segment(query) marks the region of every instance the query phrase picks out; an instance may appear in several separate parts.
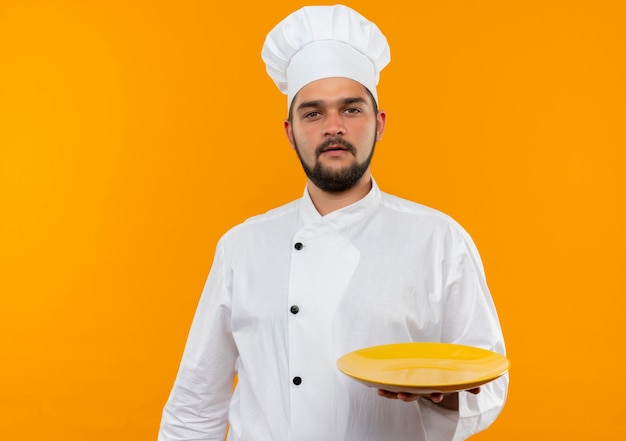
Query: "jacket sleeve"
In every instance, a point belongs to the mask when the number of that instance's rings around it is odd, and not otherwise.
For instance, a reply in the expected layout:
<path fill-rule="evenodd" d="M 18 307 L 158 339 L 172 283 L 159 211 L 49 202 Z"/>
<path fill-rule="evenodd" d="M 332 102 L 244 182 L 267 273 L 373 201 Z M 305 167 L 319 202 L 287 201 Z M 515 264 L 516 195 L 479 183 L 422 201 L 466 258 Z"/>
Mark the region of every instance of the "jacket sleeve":
<path fill-rule="evenodd" d="M 462 228 L 453 228 L 447 242 L 445 270 L 442 336 L 441 340 L 445 342 L 474 346 L 489 350 L 505 355 L 505 346 L 500 324 L 492 298 L 486 283 L 483 266 L 473 241 Z M 459 392 L 459 411 L 453 412 L 431 406 L 425 412 L 437 412 L 429 417 L 436 421 L 447 424 L 449 429 L 447 440 L 459 441 L 467 439 L 474 434 L 485 429 L 494 422 L 504 406 L 508 388 L 508 374 L 480 387 L 482 391 L 476 395 L 465 392 Z M 429 439 L 438 439 L 434 433 Z"/>
<path fill-rule="evenodd" d="M 226 433 L 228 408 L 232 393 L 236 362 L 238 355 L 231 331 L 230 316 L 230 278 L 225 259 L 223 246 L 221 241 L 217 248 L 213 264 L 195 314 L 176 379 L 163 412 L 158 441 L 207 441 L 211 440 L 222 441 Z"/>

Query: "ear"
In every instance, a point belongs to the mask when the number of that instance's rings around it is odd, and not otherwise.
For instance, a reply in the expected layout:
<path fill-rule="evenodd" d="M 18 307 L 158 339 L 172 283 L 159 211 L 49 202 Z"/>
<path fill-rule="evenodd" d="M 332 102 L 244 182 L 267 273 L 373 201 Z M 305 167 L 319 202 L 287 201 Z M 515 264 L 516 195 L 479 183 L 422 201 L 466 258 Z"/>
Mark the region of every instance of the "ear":
<path fill-rule="evenodd" d="M 379 110 L 377 117 L 376 130 L 376 140 L 378 141 L 382 140 L 385 127 L 386 123 L 386 112 L 382 110 Z"/>
<path fill-rule="evenodd" d="M 285 120 L 284 123 L 284 127 L 285 133 L 290 144 L 293 150 L 295 147 L 293 135 L 293 131 L 292 124 L 288 121 L 290 120 Z"/>

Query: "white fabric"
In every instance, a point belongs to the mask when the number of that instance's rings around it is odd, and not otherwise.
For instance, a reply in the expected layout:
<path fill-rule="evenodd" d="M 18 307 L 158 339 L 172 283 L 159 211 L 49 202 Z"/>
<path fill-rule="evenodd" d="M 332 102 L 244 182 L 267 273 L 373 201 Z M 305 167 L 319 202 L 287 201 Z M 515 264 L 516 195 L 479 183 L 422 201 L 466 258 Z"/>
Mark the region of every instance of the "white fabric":
<path fill-rule="evenodd" d="M 230 417 L 229 441 L 283 441 L 439 441 L 462 440 L 487 427 L 497 417 L 505 401 L 508 380 L 506 376 L 485 385 L 479 395 L 460 393 L 460 411 L 447 411 L 425 401 L 406 403 L 377 396 L 376 391 L 349 378 L 336 369 L 336 360 L 347 352 L 373 345 L 414 341 L 439 341 L 471 345 L 504 353 L 502 333 L 477 252 L 468 234 L 449 217 L 437 211 L 381 192 L 374 181 L 372 191 L 361 201 L 323 217 L 318 214 L 305 190 L 304 198 L 253 218 L 227 232 L 218 244 L 213 265 L 192 326 L 176 382 L 164 410 L 159 441 L 204 440 L 222 441 Z M 235 392 L 231 395 L 234 372 L 240 375 Z M 292 305 L 300 307 L 297 315 L 289 312 Z M 299 386 L 291 381 L 297 376 L 303 379 Z"/>
<path fill-rule="evenodd" d="M 378 103 L 376 88 L 379 80 L 379 72 L 390 62 L 390 50 L 386 39 L 377 26 L 354 10 L 342 5 L 333 6 L 306 6 L 291 14 L 275 26 L 267 35 L 261 54 L 266 66 L 266 70 L 281 92 L 288 95 L 288 106 L 290 106 L 294 97 L 301 88 L 312 81 L 324 78 L 337 77 L 349 78 L 359 82 L 368 88 Z"/>

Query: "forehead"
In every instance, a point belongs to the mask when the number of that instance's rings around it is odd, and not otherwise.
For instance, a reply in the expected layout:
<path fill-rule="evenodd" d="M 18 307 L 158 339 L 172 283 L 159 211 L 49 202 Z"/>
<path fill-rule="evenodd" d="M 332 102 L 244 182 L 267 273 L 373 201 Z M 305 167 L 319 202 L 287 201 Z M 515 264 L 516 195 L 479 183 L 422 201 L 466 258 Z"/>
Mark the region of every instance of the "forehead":
<path fill-rule="evenodd" d="M 365 99 L 367 103 L 371 103 L 371 98 L 365 87 L 360 83 L 351 79 L 338 77 L 336 78 L 326 78 L 317 80 L 307 84 L 299 90 L 292 105 L 295 109 L 301 102 L 320 101 L 328 103 L 336 102 L 346 98 L 361 98 Z"/>

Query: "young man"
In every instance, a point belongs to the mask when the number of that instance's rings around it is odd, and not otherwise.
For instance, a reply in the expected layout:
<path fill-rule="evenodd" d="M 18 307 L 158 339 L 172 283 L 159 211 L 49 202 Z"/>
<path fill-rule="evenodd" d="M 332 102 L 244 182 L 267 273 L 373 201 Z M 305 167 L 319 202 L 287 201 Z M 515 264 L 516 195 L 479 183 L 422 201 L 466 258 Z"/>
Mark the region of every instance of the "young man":
<path fill-rule="evenodd" d="M 164 411 L 159 440 L 222 440 L 230 423 L 229 440 L 280 441 L 461 440 L 491 425 L 504 405 L 508 380 L 505 375 L 479 389 L 450 394 L 419 395 L 371 389 L 343 375 L 336 367 L 336 360 L 347 352 L 373 345 L 414 341 L 448 342 L 475 346 L 504 353 L 503 337 L 478 254 L 468 234 L 457 223 L 440 212 L 381 192 L 369 171 L 376 142 L 382 138 L 387 115 L 379 110 L 376 89 L 380 70 L 390 61 L 387 41 L 375 25 L 344 5 L 301 8 L 277 25 L 268 35 L 262 52 L 269 74 L 288 97 L 289 118 L 284 124 L 287 137 L 298 155 L 308 179 L 303 198 L 251 219 L 227 232 L 219 242 L 212 267 L 194 319 L 177 379 Z M 236 390 L 232 391 L 235 372 L 239 375 Z"/>

